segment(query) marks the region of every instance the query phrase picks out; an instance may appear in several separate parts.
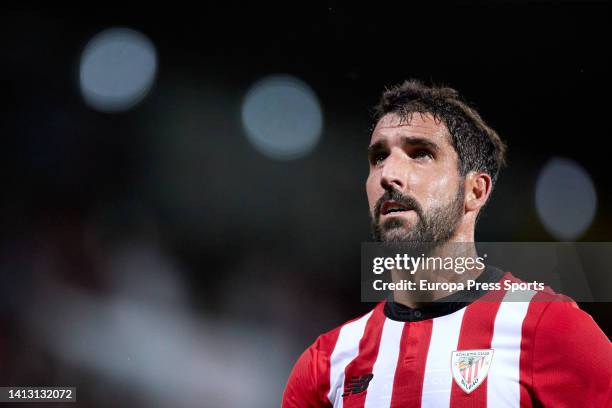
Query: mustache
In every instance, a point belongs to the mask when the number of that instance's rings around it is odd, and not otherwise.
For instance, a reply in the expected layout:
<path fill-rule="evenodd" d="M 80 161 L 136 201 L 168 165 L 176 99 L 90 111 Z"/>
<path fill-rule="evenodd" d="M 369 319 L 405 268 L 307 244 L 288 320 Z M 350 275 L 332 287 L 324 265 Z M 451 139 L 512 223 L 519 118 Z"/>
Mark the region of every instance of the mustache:
<path fill-rule="evenodd" d="M 395 201 L 399 203 L 416 212 L 420 219 L 423 219 L 423 213 L 422 209 L 420 205 L 415 198 L 409 195 L 405 195 L 396 190 L 391 188 L 386 190 L 385 192 L 377 201 L 374 208 L 374 216 L 377 223 L 380 218 L 382 206 L 386 201 Z"/>

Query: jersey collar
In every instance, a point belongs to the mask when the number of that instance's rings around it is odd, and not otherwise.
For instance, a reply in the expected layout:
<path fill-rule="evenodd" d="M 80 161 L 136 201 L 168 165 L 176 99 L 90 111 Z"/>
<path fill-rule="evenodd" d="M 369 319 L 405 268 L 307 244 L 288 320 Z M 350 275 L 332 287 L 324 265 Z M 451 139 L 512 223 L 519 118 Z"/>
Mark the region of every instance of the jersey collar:
<path fill-rule="evenodd" d="M 388 299 L 384 306 L 384 314 L 389 318 L 396 321 L 413 322 L 435 318 L 450 314 L 463 308 L 485 295 L 489 291 L 485 290 L 462 290 L 454 293 L 420 308 L 412 308 Z M 503 275 L 503 271 L 493 266 L 486 265 L 484 271 L 476 278 L 476 282 L 481 283 L 494 283 L 499 281 Z"/>

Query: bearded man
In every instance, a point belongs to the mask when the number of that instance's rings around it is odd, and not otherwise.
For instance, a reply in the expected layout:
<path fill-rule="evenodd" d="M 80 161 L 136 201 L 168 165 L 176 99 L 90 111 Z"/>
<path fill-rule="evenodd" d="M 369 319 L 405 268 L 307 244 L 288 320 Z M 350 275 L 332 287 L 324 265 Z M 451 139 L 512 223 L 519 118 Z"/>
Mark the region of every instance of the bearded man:
<path fill-rule="evenodd" d="M 512 293 L 495 293 L 484 290 L 475 295 L 458 291 L 448 295 L 434 291 L 417 298 L 407 291 L 395 293 L 392 299 L 378 303 L 372 311 L 320 336 L 299 358 L 292 371 L 283 396 L 282 407 L 563 407 L 610 407 L 610 387 L 612 379 L 612 348 L 607 338 L 589 315 L 568 298 L 548 290 L 525 292 L 522 301 L 512 301 Z M 375 124 L 368 149 L 369 175 L 366 184 L 374 241 L 427 244 L 435 253 L 444 254 L 460 243 L 475 257 L 474 232 L 479 213 L 489 198 L 504 162 L 505 146 L 496 132 L 487 125 L 475 110 L 462 101 L 454 88 L 431 86 L 412 80 L 385 91 L 375 110 Z M 505 281 L 520 282 L 517 278 L 490 265 L 472 270 L 471 277 L 479 284 L 493 284 Z M 441 274 L 432 273 L 430 279 L 448 279 Z"/>

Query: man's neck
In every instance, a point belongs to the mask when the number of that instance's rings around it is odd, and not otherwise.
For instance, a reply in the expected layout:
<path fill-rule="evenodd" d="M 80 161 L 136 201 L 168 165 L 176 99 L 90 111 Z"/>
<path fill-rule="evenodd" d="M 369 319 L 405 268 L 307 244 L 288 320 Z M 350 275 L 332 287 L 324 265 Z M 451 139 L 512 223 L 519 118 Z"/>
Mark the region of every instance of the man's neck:
<path fill-rule="evenodd" d="M 424 263 L 415 271 L 411 272 L 392 270 L 392 282 L 398 282 L 404 280 L 415 282 L 416 290 L 397 290 L 393 292 L 394 301 L 411 308 L 420 308 L 430 303 L 449 295 L 459 290 L 450 291 L 445 287 L 454 286 L 458 287 L 461 285 L 452 285 L 478 278 L 484 270 L 484 266 L 476 263 L 473 268 L 466 269 L 460 274 L 455 269 L 439 268 L 441 259 L 447 266 L 450 258 L 455 265 L 456 260 L 460 258 L 476 260 L 478 255 L 473 242 L 449 242 L 438 246 L 427 254 L 427 259 L 432 260 L 431 264 L 436 264 L 438 268 L 430 269 Z M 422 280 L 431 285 L 440 289 L 432 289 L 420 290 Z M 452 284 L 450 285 L 435 285 L 445 283 Z"/>

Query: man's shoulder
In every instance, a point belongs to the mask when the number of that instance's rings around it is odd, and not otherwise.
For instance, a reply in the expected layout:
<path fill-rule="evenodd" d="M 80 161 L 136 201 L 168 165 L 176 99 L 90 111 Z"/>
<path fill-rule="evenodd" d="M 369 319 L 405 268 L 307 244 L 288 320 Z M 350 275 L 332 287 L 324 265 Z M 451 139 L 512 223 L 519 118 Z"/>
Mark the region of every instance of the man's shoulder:
<path fill-rule="evenodd" d="M 384 302 L 380 302 L 372 309 L 366 313 L 347 321 L 340 325 L 320 335 L 309 348 L 313 351 L 330 355 L 333 351 L 339 339 L 342 331 L 345 336 L 357 336 L 361 337 L 365 328 L 366 323 L 371 316 L 376 313 L 383 313 Z"/>
<path fill-rule="evenodd" d="M 548 286 L 544 286 L 544 288 L 535 292 L 530 300 L 530 304 L 526 318 L 523 324 L 523 328 L 524 332 L 540 337 L 544 336 L 557 338 L 560 341 L 565 341 L 569 338 L 566 336 L 559 336 L 559 333 L 565 333 L 578 335 L 575 330 L 592 333 L 595 332 L 599 335 L 601 331 L 591 316 L 580 308 L 578 304 L 570 297 L 561 293 L 558 293 Z M 509 279 L 514 282 L 524 282 L 507 271 L 502 279 Z"/>
<path fill-rule="evenodd" d="M 567 296 L 553 292 L 553 293 L 540 292 L 534 298 L 533 303 L 533 307 L 539 311 L 533 330 L 540 336 L 550 336 L 562 340 L 565 336 L 559 336 L 560 333 L 567 333 L 570 338 L 577 336 L 573 340 L 588 333 L 595 333 L 603 335 L 603 333 L 590 314 L 580 308 L 574 300 Z"/>

